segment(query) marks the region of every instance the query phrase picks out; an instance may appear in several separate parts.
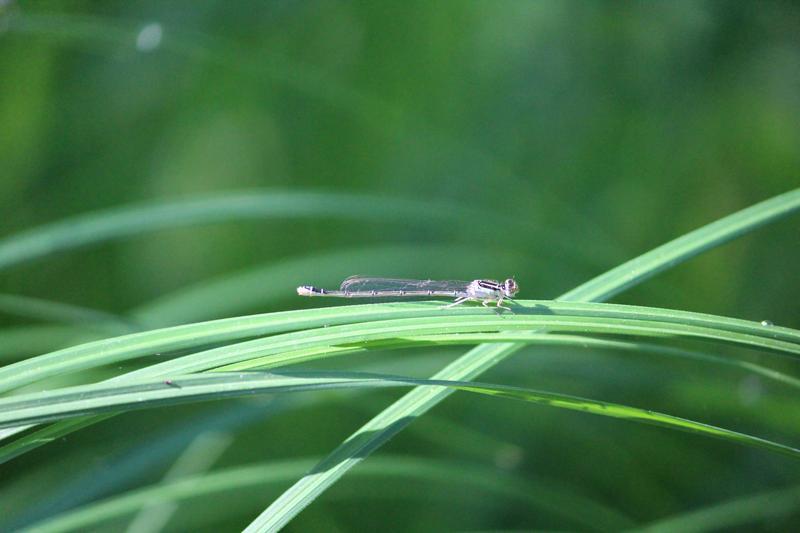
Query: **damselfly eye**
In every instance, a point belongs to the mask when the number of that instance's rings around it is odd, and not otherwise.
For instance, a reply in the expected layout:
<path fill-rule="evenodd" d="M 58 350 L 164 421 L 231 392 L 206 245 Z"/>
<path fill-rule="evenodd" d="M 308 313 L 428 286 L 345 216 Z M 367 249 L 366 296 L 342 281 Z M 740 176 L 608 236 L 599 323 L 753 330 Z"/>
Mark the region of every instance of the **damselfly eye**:
<path fill-rule="evenodd" d="M 518 290 L 518 286 L 514 279 L 507 279 L 504 283 L 504 292 L 512 297 Z"/>

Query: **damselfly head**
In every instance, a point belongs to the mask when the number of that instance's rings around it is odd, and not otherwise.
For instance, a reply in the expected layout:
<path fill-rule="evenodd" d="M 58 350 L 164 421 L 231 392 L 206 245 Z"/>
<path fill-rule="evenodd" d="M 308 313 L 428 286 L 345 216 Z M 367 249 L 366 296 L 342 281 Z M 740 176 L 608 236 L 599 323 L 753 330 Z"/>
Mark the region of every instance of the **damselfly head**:
<path fill-rule="evenodd" d="M 510 278 L 505 280 L 502 284 L 502 291 L 506 297 L 512 297 L 518 292 L 519 288 L 516 282 L 513 278 Z"/>
<path fill-rule="evenodd" d="M 297 291 L 298 295 L 305 296 L 313 296 L 318 294 L 318 289 L 312 286 L 298 286 Z"/>

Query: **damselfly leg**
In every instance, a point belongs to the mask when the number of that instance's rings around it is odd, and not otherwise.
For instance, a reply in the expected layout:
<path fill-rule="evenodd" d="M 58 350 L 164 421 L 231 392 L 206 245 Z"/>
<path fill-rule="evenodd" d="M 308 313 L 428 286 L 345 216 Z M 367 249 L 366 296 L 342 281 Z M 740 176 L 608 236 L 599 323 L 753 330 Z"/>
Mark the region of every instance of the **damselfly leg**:
<path fill-rule="evenodd" d="M 444 309 L 445 308 L 451 308 L 459 305 L 465 302 L 472 300 L 472 298 L 466 297 L 462 297 L 458 298 L 453 302 L 447 305 L 441 307 Z"/>

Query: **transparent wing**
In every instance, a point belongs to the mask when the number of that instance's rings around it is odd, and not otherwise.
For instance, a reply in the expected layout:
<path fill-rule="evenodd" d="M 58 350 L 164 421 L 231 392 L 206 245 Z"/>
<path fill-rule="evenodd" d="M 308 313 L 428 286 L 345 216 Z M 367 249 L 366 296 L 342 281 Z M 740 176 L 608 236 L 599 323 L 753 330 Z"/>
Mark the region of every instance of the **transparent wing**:
<path fill-rule="evenodd" d="M 471 282 L 467 281 L 451 280 L 419 280 L 371 277 L 353 276 L 343 280 L 339 290 L 348 292 L 391 291 L 464 291 Z"/>

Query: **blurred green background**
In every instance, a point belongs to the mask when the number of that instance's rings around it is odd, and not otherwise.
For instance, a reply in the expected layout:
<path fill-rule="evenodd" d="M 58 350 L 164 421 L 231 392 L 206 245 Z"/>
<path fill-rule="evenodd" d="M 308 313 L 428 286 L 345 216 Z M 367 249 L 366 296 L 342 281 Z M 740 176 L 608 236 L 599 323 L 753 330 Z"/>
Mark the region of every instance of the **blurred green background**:
<path fill-rule="evenodd" d="M 298 283 L 334 286 L 348 274 L 467 279 L 517 277 L 523 298 L 548 299 L 683 233 L 800 184 L 800 10 L 797 2 L 601 2 L 443 1 L 433 2 L 255 1 L 0 1 L 0 238 L 88 212 L 163 203 L 281 200 L 282 215 L 228 216 L 40 257 L 1 271 L 0 291 L 121 314 L 136 327 L 154 327 L 221 317 L 331 304 L 295 296 Z M 534 482 L 569 487 L 643 522 L 791 483 L 800 471 L 793 460 L 669 431 L 507 402 L 455 396 L 379 453 L 475 463 Z M 4 465 L 0 495 L 19 510 L 20 522 L 156 481 L 187 445 L 203 430 L 231 436 L 218 465 L 323 455 L 401 392 L 322 395 L 281 404 L 237 401 L 125 415 Z M 485 380 L 566 392 L 651 408 L 795 444 L 800 440 L 800 419 L 791 390 L 728 370 L 631 354 L 530 348 L 485 376 Z M 615 298 L 617 302 L 684 309 L 800 327 L 799 238 L 797 219 L 787 219 L 704 255 Z M 397 529 L 575 527 L 566 521 L 501 493 L 420 480 L 346 479 L 292 523 L 291 530 L 393 527 Z M 335 367 L 428 376 L 465 349 L 374 353 L 335 362 Z M 0 314 L 6 340 L 5 362 L 101 335 L 98 331 L 46 330 L 39 347 L 9 348 L 15 331 L 46 325 L 20 312 Z M 241 528 L 289 482 L 237 499 L 241 512 L 218 517 L 202 501 L 184 513 L 209 530 Z M 741 353 L 791 372 L 800 370 L 791 360 Z M 760 526 L 777 531 L 798 522 L 797 513 Z"/>

